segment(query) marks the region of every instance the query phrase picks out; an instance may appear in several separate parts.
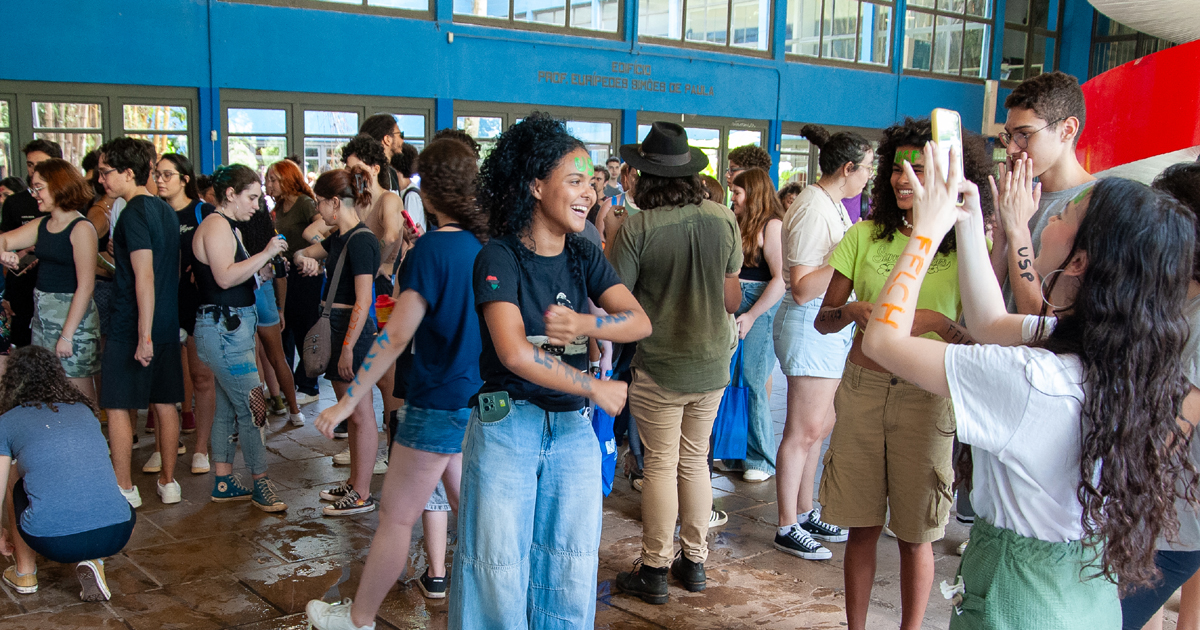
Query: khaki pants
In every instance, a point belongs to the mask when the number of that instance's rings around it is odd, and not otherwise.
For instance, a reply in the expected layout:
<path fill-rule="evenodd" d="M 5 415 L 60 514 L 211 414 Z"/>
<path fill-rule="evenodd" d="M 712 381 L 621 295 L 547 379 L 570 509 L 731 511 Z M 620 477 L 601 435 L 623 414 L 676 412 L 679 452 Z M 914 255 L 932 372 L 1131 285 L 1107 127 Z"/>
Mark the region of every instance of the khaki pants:
<path fill-rule="evenodd" d="M 712 491 L 707 459 L 711 431 L 724 389 L 700 393 L 679 393 L 661 387 L 645 372 L 635 367 L 633 381 L 628 392 L 628 403 L 644 447 L 643 524 L 644 528 L 642 558 L 646 566 L 660 568 L 669 566 L 674 554 L 673 534 L 677 514 L 680 521 L 680 539 L 684 554 L 690 561 L 703 563 L 707 557 L 706 539 L 712 506 Z"/>

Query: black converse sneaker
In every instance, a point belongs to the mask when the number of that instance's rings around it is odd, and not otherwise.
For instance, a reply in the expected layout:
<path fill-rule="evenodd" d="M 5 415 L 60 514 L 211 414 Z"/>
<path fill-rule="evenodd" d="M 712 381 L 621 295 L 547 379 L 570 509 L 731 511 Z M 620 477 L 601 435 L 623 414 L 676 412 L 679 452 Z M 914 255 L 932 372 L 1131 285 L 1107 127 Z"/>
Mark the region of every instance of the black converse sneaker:
<path fill-rule="evenodd" d="M 324 490 L 320 491 L 320 499 L 328 501 L 337 501 L 345 497 L 348 493 L 353 491 L 352 487 L 349 483 L 349 479 L 341 483 L 337 486 Z"/>
<path fill-rule="evenodd" d="M 809 513 L 807 522 L 801 526 L 812 538 L 819 541 L 840 543 L 848 541 L 848 532 L 838 526 L 826 523 L 820 520 L 820 513 L 814 510 Z"/>
<path fill-rule="evenodd" d="M 351 515 L 370 512 L 375 510 L 377 505 L 375 501 L 369 494 L 365 497 L 361 497 L 355 490 L 351 489 L 345 496 L 330 505 L 326 505 L 323 509 L 323 514 L 333 516 Z"/>
<path fill-rule="evenodd" d="M 786 553 L 808 560 L 826 560 L 832 558 L 832 553 L 811 537 L 807 532 L 796 525 L 792 525 L 786 534 L 776 534 L 774 542 L 775 548 Z"/>

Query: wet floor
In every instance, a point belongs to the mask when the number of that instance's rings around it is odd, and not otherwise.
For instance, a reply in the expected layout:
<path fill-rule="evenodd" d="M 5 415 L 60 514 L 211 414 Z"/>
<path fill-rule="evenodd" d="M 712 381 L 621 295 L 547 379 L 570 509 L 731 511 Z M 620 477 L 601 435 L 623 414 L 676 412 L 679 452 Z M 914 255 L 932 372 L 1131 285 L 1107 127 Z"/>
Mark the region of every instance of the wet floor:
<path fill-rule="evenodd" d="M 213 477 L 187 473 L 195 436 L 183 436 L 190 453 L 180 458 L 184 502 L 164 507 L 155 495 L 155 475 L 134 473 L 144 501 L 133 537 L 124 551 L 106 562 L 112 597 L 108 603 L 81 603 L 73 568 L 39 561 L 39 592 L 25 596 L 0 586 L 0 627 L 6 630 L 61 629 L 207 630 L 211 629 L 278 630 L 306 627 L 303 610 L 307 600 L 353 597 L 378 517 L 376 513 L 339 518 L 322 516 L 318 490 L 348 477 L 347 468 L 332 466 L 330 456 L 346 447 L 344 440 L 328 441 L 310 426 L 295 428 L 276 418 L 267 441 L 272 475 L 290 509 L 281 514 L 265 514 L 247 503 L 217 504 L 208 501 Z M 597 596 L 596 628 L 613 629 L 841 628 L 845 626 L 842 572 L 843 544 L 827 544 L 835 556 L 824 562 L 805 561 L 776 551 L 772 546 L 776 515 L 774 482 L 745 483 L 739 474 L 717 473 L 713 480 L 715 504 L 730 515 L 728 524 L 709 533 L 708 589 L 692 594 L 672 584 L 669 604 L 657 607 L 615 592 L 615 573 L 629 569 L 640 548 L 640 495 L 620 476 L 605 503 Z M 426 600 L 412 579 L 426 567 L 417 529 L 407 575 L 389 594 L 379 614 L 378 629 L 444 628 L 448 621 L 446 600 Z M 868 628 L 897 628 L 900 620 L 899 558 L 894 541 L 884 538 L 879 544 L 878 567 Z M 937 576 L 923 628 L 946 628 L 951 611 L 935 585 L 952 576 L 960 560 L 954 551 L 968 531 L 952 520 L 945 539 L 934 543 Z M 785 380 L 777 371 L 772 399 L 777 435 L 783 430 Z M 143 433 L 134 455 L 136 471 L 152 452 L 153 436 Z M 310 419 L 334 397 L 323 380 L 322 400 L 304 409 Z M 1168 612 L 1167 630 L 1174 628 L 1174 612 Z M 383 476 L 375 476 L 373 488 L 377 493 Z"/>

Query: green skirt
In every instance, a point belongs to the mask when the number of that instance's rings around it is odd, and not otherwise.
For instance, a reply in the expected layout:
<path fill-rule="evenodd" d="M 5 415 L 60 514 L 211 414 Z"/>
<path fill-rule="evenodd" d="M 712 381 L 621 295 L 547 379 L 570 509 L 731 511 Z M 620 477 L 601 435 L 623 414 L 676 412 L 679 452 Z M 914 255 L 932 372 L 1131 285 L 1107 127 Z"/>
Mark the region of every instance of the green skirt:
<path fill-rule="evenodd" d="M 1053 543 L 1025 537 L 1010 530 L 998 528 L 977 518 L 958 571 L 964 590 L 960 604 L 956 605 L 951 615 L 950 630 L 986 629 L 1041 630 L 1120 630 L 1122 618 L 1117 586 L 1103 577 L 1088 578 L 1099 571 L 1095 562 L 1096 549 L 1086 549 L 1080 541 Z"/>

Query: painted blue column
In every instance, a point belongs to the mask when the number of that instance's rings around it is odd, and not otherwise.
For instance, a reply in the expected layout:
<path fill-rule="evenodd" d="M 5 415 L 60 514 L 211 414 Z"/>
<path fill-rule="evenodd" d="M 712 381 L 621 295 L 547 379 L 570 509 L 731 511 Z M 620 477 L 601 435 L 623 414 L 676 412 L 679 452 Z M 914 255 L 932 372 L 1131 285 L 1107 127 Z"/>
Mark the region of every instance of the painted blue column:
<path fill-rule="evenodd" d="M 1001 69 L 1003 58 L 1003 46 L 1005 30 L 1006 2 L 1000 1 L 995 1 L 993 9 L 994 21 L 995 26 L 993 30 L 991 52 L 991 63 L 988 72 L 988 79 L 1000 80 L 1002 69 Z"/>
<path fill-rule="evenodd" d="M 785 50 L 787 38 L 787 8 L 788 2 L 785 0 L 778 0 L 772 4 L 774 8 L 771 33 L 771 49 L 773 53 L 773 58 L 777 61 L 785 61 Z"/>
<path fill-rule="evenodd" d="M 626 0 L 624 4 L 625 9 L 625 13 L 623 17 L 624 23 L 624 40 L 631 45 L 631 49 L 636 45 L 639 29 L 638 21 L 639 11 L 639 0 Z M 441 0 L 451 2 L 454 0 Z"/>
<path fill-rule="evenodd" d="M 221 162 L 220 139 L 220 102 L 219 89 L 202 87 L 198 89 L 198 101 L 199 109 L 197 116 L 199 123 L 197 149 L 194 155 L 198 161 L 200 171 L 204 173 L 212 173 Z"/>
<path fill-rule="evenodd" d="M 435 115 L 435 132 L 445 129 L 450 129 L 455 127 L 453 100 L 446 98 L 436 98 L 434 111 Z"/>
<path fill-rule="evenodd" d="M 450 23 L 453 21 L 453 0 L 433 0 L 434 4 L 435 21 Z"/>
<path fill-rule="evenodd" d="M 1060 34 L 1059 58 L 1057 62 L 1057 69 L 1078 78 L 1081 84 L 1088 79 L 1089 61 L 1094 10 L 1086 0 L 1068 0 L 1063 11 Z"/>
<path fill-rule="evenodd" d="M 900 74 L 903 67 L 903 57 L 906 23 L 906 10 L 907 0 L 896 0 L 894 10 L 893 49 L 891 68 L 893 73 Z"/>
<path fill-rule="evenodd" d="M 620 144 L 632 144 L 638 142 L 637 133 L 637 110 L 627 109 L 622 110 L 620 134 L 619 133 Z"/>
<path fill-rule="evenodd" d="M 779 172 L 780 148 L 782 137 L 782 121 L 776 120 L 771 120 L 768 127 L 766 148 L 771 157 L 772 163 L 770 174 L 772 180 L 777 188 L 779 183 Z"/>

